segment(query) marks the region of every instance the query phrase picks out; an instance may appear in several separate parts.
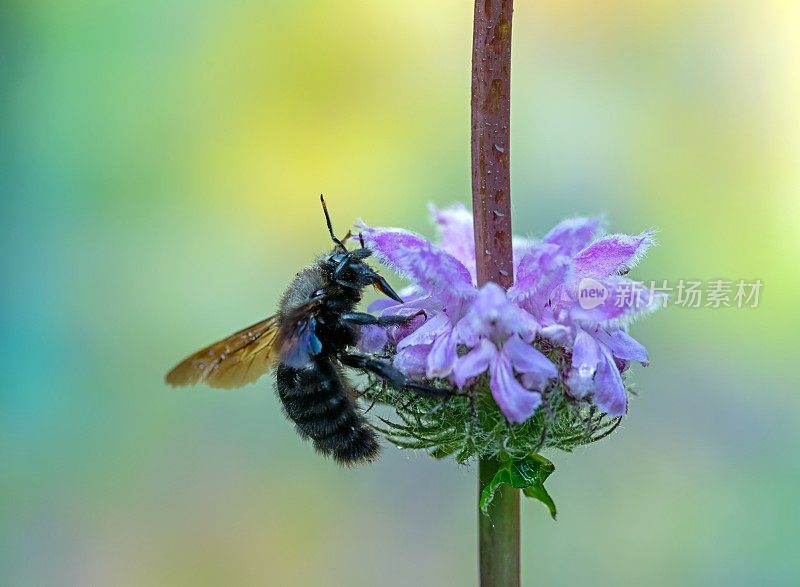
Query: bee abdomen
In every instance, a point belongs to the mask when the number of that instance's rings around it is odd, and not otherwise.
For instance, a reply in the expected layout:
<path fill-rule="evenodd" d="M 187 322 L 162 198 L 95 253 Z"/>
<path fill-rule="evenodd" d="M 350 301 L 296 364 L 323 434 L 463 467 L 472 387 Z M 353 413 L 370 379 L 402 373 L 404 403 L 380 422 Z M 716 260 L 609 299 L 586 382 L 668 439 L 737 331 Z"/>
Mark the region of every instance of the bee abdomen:
<path fill-rule="evenodd" d="M 279 364 L 277 371 L 277 390 L 287 416 L 294 422 L 297 432 L 302 436 L 312 440 L 317 451 L 333 458 L 342 464 L 350 465 L 373 460 L 377 457 L 380 447 L 376 436 L 350 395 L 349 385 L 336 368 L 329 361 L 321 360 L 302 370 Z"/>

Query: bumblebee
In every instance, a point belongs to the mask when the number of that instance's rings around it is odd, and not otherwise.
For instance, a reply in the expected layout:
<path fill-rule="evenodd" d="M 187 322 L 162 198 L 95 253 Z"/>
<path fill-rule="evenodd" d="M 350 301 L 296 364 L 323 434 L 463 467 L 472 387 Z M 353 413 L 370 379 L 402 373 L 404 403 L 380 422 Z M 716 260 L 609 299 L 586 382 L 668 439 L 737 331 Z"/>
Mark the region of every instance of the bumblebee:
<path fill-rule="evenodd" d="M 431 396 L 448 396 L 449 392 L 411 380 L 387 362 L 355 351 L 360 328 L 365 325 L 389 326 L 403 324 L 415 318 L 396 316 L 378 317 L 356 310 L 364 289 L 369 285 L 398 302 L 403 301 L 382 276 L 364 262 L 372 254 L 360 240 L 360 247 L 350 250 L 345 245 L 351 233 L 341 240 L 335 236 L 324 198 L 320 196 L 329 234 L 334 244 L 333 250 L 298 272 L 280 300 L 276 314 L 196 352 L 175 366 L 166 376 L 166 382 L 173 386 L 187 386 L 202 383 L 219 388 L 236 388 L 255 381 L 274 367 L 277 394 L 282 402 L 284 413 L 294 424 L 299 436 L 311 440 L 316 451 L 344 465 L 352 465 L 375 460 L 380 450 L 378 439 L 358 405 L 356 389 L 346 376 L 345 367 L 368 374 L 394 388 Z"/>

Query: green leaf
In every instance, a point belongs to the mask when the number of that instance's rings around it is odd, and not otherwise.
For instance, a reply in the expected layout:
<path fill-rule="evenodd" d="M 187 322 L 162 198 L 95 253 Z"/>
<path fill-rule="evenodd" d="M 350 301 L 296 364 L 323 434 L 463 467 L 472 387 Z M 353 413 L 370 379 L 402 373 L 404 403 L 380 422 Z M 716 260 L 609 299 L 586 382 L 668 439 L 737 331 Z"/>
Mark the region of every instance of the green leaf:
<path fill-rule="evenodd" d="M 551 515 L 555 520 L 557 512 L 555 503 L 543 485 L 555 468 L 552 462 L 537 454 L 528 456 L 523 459 L 504 463 L 491 480 L 487 486 L 482 489 L 480 497 L 480 507 L 483 513 L 488 515 L 488 508 L 498 488 L 503 484 L 507 484 L 522 490 L 525 496 L 541 501 L 549 510 Z"/>

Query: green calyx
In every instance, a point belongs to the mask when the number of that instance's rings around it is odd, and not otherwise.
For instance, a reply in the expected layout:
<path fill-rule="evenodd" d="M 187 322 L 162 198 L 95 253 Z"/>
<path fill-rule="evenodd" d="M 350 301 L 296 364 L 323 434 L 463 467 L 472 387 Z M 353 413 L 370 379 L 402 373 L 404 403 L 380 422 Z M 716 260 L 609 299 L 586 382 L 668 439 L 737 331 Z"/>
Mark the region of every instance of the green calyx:
<path fill-rule="evenodd" d="M 461 463 L 478 458 L 485 458 L 519 460 L 546 449 L 572 450 L 576 447 L 598 441 L 614 431 L 621 419 L 608 417 L 586 401 L 577 401 L 567 395 L 561 384 L 552 385 L 544 394 L 544 403 L 530 419 L 520 424 L 510 424 L 495 403 L 488 388 L 488 382 L 484 376 L 464 395 L 455 395 L 446 400 L 412 396 L 408 393 L 376 385 L 364 393 L 366 401 L 391 406 L 396 417 L 380 418 L 381 424 L 374 427 L 398 448 L 423 450 L 433 457 L 439 459 L 450 457 Z"/>
<path fill-rule="evenodd" d="M 555 380 L 542 394 L 543 403 L 531 418 L 520 424 L 510 424 L 493 399 L 489 386 L 488 376 L 484 374 L 469 388 L 444 399 L 417 395 L 385 386 L 380 380 L 374 379 L 361 396 L 366 402 L 390 407 L 393 414 L 387 417 L 378 417 L 379 423 L 373 427 L 390 442 L 401 449 L 423 450 L 436 459 L 452 458 L 460 463 L 481 459 L 498 461 L 501 465 L 492 478 L 483 486 L 480 498 L 480 509 L 486 514 L 497 489 L 504 484 L 520 489 L 526 496 L 539 500 L 547 507 L 552 517 L 556 517 L 556 506 L 544 486 L 544 482 L 554 470 L 554 464 L 540 454 L 543 450 L 556 449 L 567 451 L 601 440 L 615 431 L 622 419 L 608 416 L 597 409 L 588 398 L 577 400 L 568 394 L 563 379 Z M 546 353 L 563 373 L 566 369 L 567 356 L 551 348 Z M 443 389 L 450 389 L 449 382 L 430 380 L 425 384 Z"/>

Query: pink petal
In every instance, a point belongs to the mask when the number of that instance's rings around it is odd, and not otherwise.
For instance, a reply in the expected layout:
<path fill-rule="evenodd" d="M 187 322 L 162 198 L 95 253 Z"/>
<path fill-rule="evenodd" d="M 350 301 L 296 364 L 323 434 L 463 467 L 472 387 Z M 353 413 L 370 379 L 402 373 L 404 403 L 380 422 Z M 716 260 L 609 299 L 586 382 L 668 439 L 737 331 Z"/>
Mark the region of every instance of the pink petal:
<path fill-rule="evenodd" d="M 594 377 L 601 358 L 601 350 L 596 340 L 585 331 L 579 327 L 572 350 L 572 368 L 567 380 L 568 389 L 571 395 L 577 399 L 581 399 L 594 388 Z"/>
<path fill-rule="evenodd" d="M 420 345 L 407 347 L 397 353 L 393 361 L 393 365 L 405 375 L 412 378 L 417 378 L 425 376 L 427 365 L 427 359 L 430 349 L 430 345 Z"/>
<path fill-rule="evenodd" d="M 475 272 L 475 256 L 474 239 L 473 216 L 462 203 L 457 203 L 447 208 L 439 209 L 433 205 L 429 205 L 429 212 L 438 229 L 440 239 L 439 246 L 445 251 L 461 262 L 470 272 L 474 278 Z"/>
<path fill-rule="evenodd" d="M 562 254 L 572 256 L 588 245 L 592 238 L 601 231 L 604 222 L 599 218 L 574 218 L 562 221 L 557 225 L 544 237 L 543 242 L 558 245 Z"/>
<path fill-rule="evenodd" d="M 487 370 L 492 359 L 498 352 L 494 344 L 485 339 L 481 339 L 478 344 L 469 352 L 457 360 L 453 370 L 454 380 L 456 384 L 459 388 L 463 388 L 467 382 L 476 377 Z"/>
<path fill-rule="evenodd" d="M 535 373 L 544 378 L 555 378 L 558 374 L 557 368 L 545 355 L 531 345 L 525 342 L 518 335 L 513 335 L 506 342 L 503 347 L 502 352 L 509 360 L 515 371 L 521 373 Z"/>
<path fill-rule="evenodd" d="M 522 423 L 532 416 L 541 403 L 541 395 L 537 392 L 526 389 L 518 382 L 513 373 L 509 359 L 499 352 L 495 357 L 490 366 L 491 378 L 490 386 L 494 399 L 499 407 L 510 423 Z"/>
<path fill-rule="evenodd" d="M 521 261 L 524 257 L 535 245 L 535 241 L 520 237 L 512 237 L 512 248 L 514 271 L 514 275 L 516 276 L 518 272 L 518 268 Z"/>
<path fill-rule="evenodd" d="M 569 327 L 559 324 L 550 324 L 543 327 L 538 331 L 543 337 L 561 346 L 566 346 L 571 340 L 571 331 Z"/>
<path fill-rule="evenodd" d="M 374 325 L 361 326 L 360 337 L 358 343 L 358 349 L 365 353 L 376 353 L 381 351 L 386 346 L 388 338 L 385 327 Z"/>
<path fill-rule="evenodd" d="M 400 306 L 401 304 L 394 300 L 390 298 L 386 297 L 381 297 L 368 304 L 367 308 L 367 312 L 375 314 L 379 313 L 389 308 L 396 306 Z M 401 295 L 404 300 L 407 299 Z"/>
<path fill-rule="evenodd" d="M 437 338 L 434 342 L 431 348 L 428 356 L 426 373 L 429 378 L 439 378 L 444 377 L 450 374 L 457 358 L 457 350 L 455 340 L 451 332 Z"/>
<path fill-rule="evenodd" d="M 492 334 L 496 326 L 503 316 L 509 303 L 506 299 L 506 292 L 499 285 L 489 282 L 483 286 L 471 304 L 465 316 L 457 323 L 455 328 L 457 341 L 468 346 L 475 346 L 481 336 Z"/>
<path fill-rule="evenodd" d="M 549 383 L 550 379 L 542 376 L 536 373 L 522 373 L 520 377 L 523 385 L 527 389 L 541 392 L 546 388 Z"/>
<path fill-rule="evenodd" d="M 610 349 L 614 357 L 624 360 L 635 361 L 648 365 L 648 354 L 646 348 L 639 342 L 623 330 L 614 330 L 609 332 L 603 329 L 599 329 L 596 331 L 590 331 L 595 338 Z"/>
<path fill-rule="evenodd" d="M 411 315 L 422 310 L 430 311 L 435 310 L 440 310 L 437 300 L 429 294 L 418 294 L 408 298 L 404 297 L 401 292 L 401 296 L 405 301 L 401 303 L 394 302 L 380 311 L 380 315 L 384 316 L 403 315 Z"/>
<path fill-rule="evenodd" d="M 573 280 L 579 280 L 585 277 L 600 279 L 614 275 L 624 268 L 631 269 L 650 247 L 654 245 L 653 232 L 647 231 L 635 236 L 623 235 L 609 235 L 598 240 L 578 253 L 574 259 Z"/>
<path fill-rule="evenodd" d="M 410 279 L 427 291 L 450 297 L 472 297 L 475 291 L 470 273 L 462 263 L 448 253 L 433 246 L 429 241 L 412 232 L 397 228 L 376 228 L 360 225 L 366 246 L 372 250 L 378 260 L 406 278 Z"/>
<path fill-rule="evenodd" d="M 396 349 L 401 350 L 409 346 L 414 346 L 424 344 L 431 345 L 436 338 L 448 333 L 452 330 L 449 318 L 443 313 L 439 313 L 433 317 L 430 318 L 421 326 L 408 336 L 399 341 Z"/>
<path fill-rule="evenodd" d="M 625 414 L 627 409 L 627 396 L 622 378 L 613 359 L 607 350 L 603 350 L 603 355 L 595 379 L 594 403 L 604 412 L 611 416 L 621 416 Z"/>
<path fill-rule="evenodd" d="M 509 334 L 515 333 L 526 342 L 531 343 L 540 329 L 538 321 L 528 312 L 516 306 L 512 306 L 513 310 L 507 313 L 503 326 L 504 331 Z"/>
<path fill-rule="evenodd" d="M 565 278 L 569 264 L 569 258 L 561 254 L 557 245 L 544 243 L 533 246 L 520 261 L 514 283 L 508 293 L 508 298 L 513 301 L 519 301 L 534 297 L 547 296 L 553 288 Z"/>

